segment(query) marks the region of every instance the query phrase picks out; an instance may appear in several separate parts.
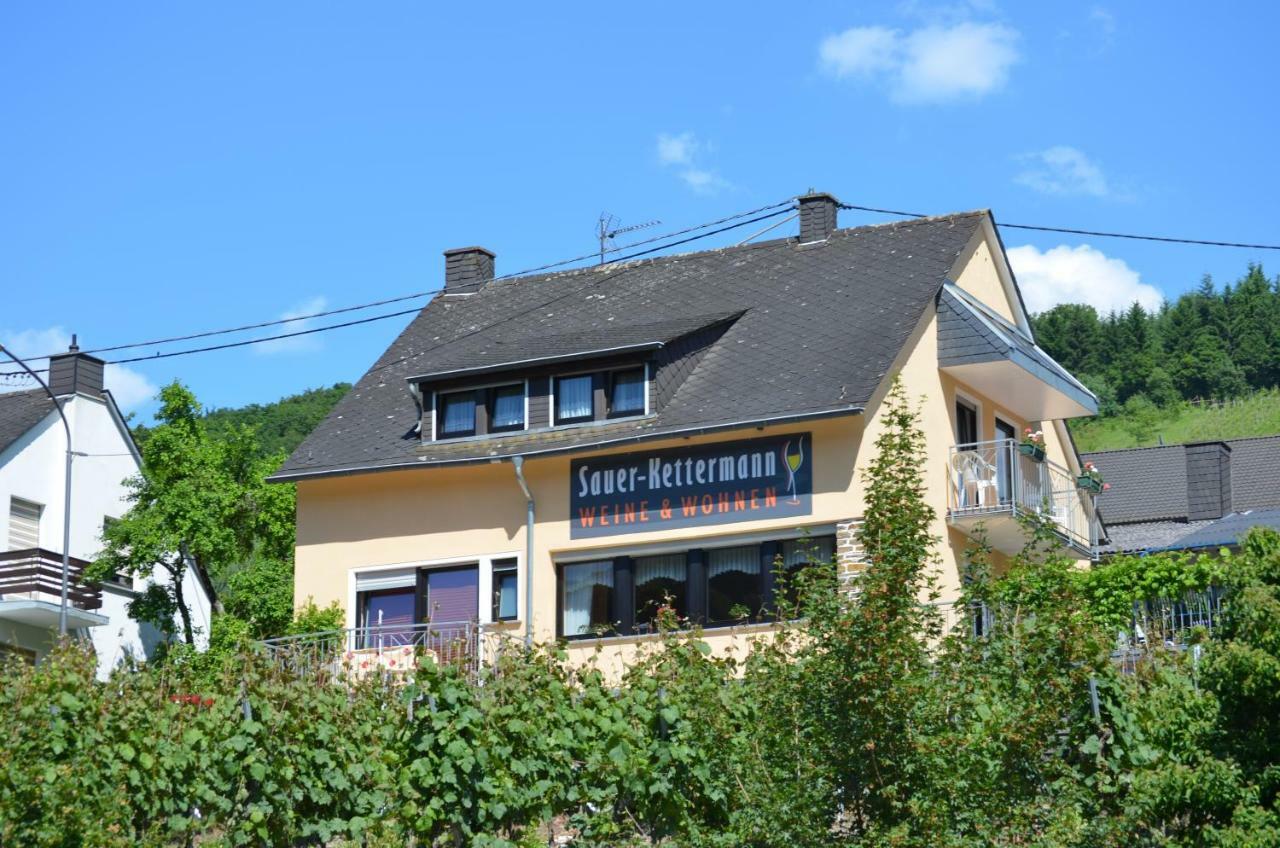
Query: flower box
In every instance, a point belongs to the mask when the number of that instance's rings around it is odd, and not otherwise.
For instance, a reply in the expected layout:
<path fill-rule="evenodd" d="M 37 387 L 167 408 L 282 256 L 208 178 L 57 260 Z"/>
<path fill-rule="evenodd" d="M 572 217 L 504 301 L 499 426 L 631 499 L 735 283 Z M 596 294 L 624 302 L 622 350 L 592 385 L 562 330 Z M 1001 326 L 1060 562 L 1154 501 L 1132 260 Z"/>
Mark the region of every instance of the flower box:
<path fill-rule="evenodd" d="M 1043 462 L 1046 456 L 1045 446 L 1027 442 L 1021 442 L 1018 447 L 1020 453 L 1035 462 Z"/>
<path fill-rule="evenodd" d="M 1082 475 L 1077 477 L 1076 483 L 1078 489 L 1085 490 L 1095 494 L 1101 493 L 1103 489 L 1103 484 L 1101 480 L 1088 475 Z"/>

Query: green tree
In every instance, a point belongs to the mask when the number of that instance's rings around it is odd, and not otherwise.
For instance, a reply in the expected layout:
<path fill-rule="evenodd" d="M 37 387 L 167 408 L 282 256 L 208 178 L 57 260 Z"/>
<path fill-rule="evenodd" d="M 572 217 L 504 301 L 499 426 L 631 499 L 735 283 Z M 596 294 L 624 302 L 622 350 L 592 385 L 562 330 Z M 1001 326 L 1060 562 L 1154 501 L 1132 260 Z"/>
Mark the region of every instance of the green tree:
<path fill-rule="evenodd" d="M 160 592 L 166 593 L 180 620 L 182 635 L 189 644 L 195 642 L 189 604 L 181 588 L 188 561 L 209 573 L 217 585 L 224 585 L 237 566 L 255 559 L 284 563 L 291 560 L 293 541 L 294 492 L 291 487 L 266 486 L 264 478 L 280 462 L 279 457 L 261 458 L 251 427 L 238 427 L 222 440 L 210 439 L 201 416 L 199 403 L 187 388 L 176 382 L 161 390 L 158 420 L 142 447 L 142 473 L 127 481 L 129 511 L 104 531 L 104 550 L 88 572 L 89 579 L 100 579 L 113 572 L 147 577 L 159 572 L 167 577 Z M 137 614 L 160 615 L 159 626 L 173 627 L 163 620 L 164 604 L 154 596 Z"/>

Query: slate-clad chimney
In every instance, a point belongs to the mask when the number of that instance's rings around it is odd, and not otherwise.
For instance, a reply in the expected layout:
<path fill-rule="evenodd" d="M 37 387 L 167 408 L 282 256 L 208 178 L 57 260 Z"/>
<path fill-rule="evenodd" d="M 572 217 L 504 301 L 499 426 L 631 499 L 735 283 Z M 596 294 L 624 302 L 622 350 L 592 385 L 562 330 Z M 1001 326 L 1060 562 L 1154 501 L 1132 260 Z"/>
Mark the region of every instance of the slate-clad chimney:
<path fill-rule="evenodd" d="M 103 397 L 105 360 L 80 352 L 74 337 L 67 353 L 57 355 L 50 357 L 48 380 L 49 387 L 54 395 L 60 396 L 80 393 L 96 397 Z"/>
<path fill-rule="evenodd" d="M 1186 466 L 1188 486 L 1188 520 L 1218 519 L 1231 512 L 1230 447 L 1224 442 L 1208 442 L 1186 445 Z"/>
<path fill-rule="evenodd" d="M 485 282 L 493 279 L 495 255 L 483 247 L 474 246 L 448 250 L 444 252 L 446 263 L 444 293 L 449 294 L 467 294 L 477 292 Z"/>
<path fill-rule="evenodd" d="M 799 242 L 802 244 L 825 241 L 837 227 L 838 200 L 829 193 L 812 192 L 798 199 L 800 230 Z"/>

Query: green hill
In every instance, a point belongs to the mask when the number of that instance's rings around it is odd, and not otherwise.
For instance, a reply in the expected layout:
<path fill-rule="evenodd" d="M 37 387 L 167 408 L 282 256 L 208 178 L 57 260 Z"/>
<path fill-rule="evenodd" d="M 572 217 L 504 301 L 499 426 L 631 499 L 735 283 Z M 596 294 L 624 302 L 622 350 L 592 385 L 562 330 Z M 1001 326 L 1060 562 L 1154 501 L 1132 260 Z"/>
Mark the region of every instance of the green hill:
<path fill-rule="evenodd" d="M 297 447 L 352 386 L 348 383 L 338 383 L 330 387 L 312 389 L 265 404 L 251 404 L 236 408 L 210 409 L 204 415 L 210 434 L 216 438 L 238 425 L 245 424 L 256 426 L 259 444 L 264 456 L 282 451 L 287 454 Z M 148 429 L 144 424 L 134 427 L 134 436 L 140 444 L 146 440 Z"/>
<path fill-rule="evenodd" d="M 1078 449 L 1083 452 L 1167 444 L 1280 434 L 1280 390 L 1269 390 L 1222 402 L 1180 402 L 1161 409 L 1149 403 L 1127 403 L 1121 411 L 1112 415 L 1072 422 L 1071 427 Z"/>

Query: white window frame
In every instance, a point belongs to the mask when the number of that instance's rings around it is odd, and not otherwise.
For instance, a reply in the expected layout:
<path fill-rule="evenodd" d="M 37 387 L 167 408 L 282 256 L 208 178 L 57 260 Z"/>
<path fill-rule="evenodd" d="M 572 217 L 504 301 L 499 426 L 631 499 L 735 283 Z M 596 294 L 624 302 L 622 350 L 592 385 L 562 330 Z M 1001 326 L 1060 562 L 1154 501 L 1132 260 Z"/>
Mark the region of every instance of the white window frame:
<path fill-rule="evenodd" d="M 500 551 L 471 556 L 462 556 L 352 567 L 348 569 L 345 618 L 347 628 L 358 628 L 358 576 L 396 570 L 411 570 L 415 576 L 419 569 L 446 568 L 475 564 L 478 569 L 478 601 L 477 620 L 482 624 L 492 624 L 492 573 L 494 560 L 514 559 L 516 563 L 517 581 L 517 612 L 525 610 L 527 586 L 527 572 L 522 551 Z M 523 619 L 518 618 L 506 624 L 519 623 Z"/>
<path fill-rule="evenodd" d="M 590 374 L 606 374 L 616 371 L 628 370 L 636 365 L 627 365 L 612 367 L 602 367 L 551 374 L 548 381 L 548 391 L 549 403 L 547 425 L 552 428 L 560 429 L 598 425 L 617 420 L 634 419 L 652 415 L 651 391 L 652 385 L 652 363 L 647 360 L 642 363 L 644 371 L 644 381 L 643 386 L 644 408 L 643 412 L 611 418 L 607 416 L 602 419 L 594 419 L 594 407 L 592 420 L 561 424 L 556 423 L 555 389 L 557 380 Z"/>
<path fill-rule="evenodd" d="M 984 435 L 984 423 L 985 413 L 984 404 L 974 396 L 969 394 L 966 390 L 956 387 L 954 391 L 954 401 L 962 401 L 974 408 L 976 416 L 976 442 L 981 443 L 989 440 Z M 953 426 L 952 437 L 952 445 L 960 445 L 959 436 Z M 954 415 L 954 405 L 951 413 Z"/>

